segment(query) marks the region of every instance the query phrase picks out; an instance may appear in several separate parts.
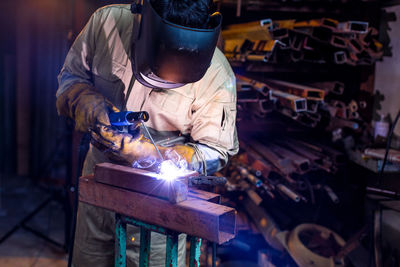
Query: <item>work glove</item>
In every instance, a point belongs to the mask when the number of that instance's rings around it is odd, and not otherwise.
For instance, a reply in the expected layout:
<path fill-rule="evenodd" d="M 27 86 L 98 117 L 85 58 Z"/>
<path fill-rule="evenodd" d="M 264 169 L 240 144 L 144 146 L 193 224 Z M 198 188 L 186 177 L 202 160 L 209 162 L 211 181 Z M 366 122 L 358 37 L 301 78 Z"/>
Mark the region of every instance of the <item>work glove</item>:
<path fill-rule="evenodd" d="M 147 161 L 152 161 L 160 163 L 161 160 L 156 149 L 149 139 L 145 138 L 143 134 L 139 133 L 136 137 L 128 133 L 123 133 L 116 130 L 111 127 L 104 125 L 96 125 L 96 127 L 91 131 L 92 139 L 91 143 L 100 150 L 104 152 L 107 157 L 114 162 L 130 166 L 134 166 L 139 162 Z M 189 166 L 192 161 L 194 150 L 192 147 L 184 145 L 177 145 L 170 147 L 157 146 L 164 159 L 172 161 L 178 165 L 180 165 L 180 161 L 184 160 Z M 154 168 L 151 170 L 155 171 Z"/>
<path fill-rule="evenodd" d="M 61 94 L 57 99 L 56 105 L 59 115 L 67 116 L 75 120 L 75 128 L 77 131 L 86 132 L 97 124 L 110 125 L 108 114 L 111 112 L 118 112 L 118 109 L 92 86 L 84 83 L 78 83 L 73 85 L 66 91 Z"/>

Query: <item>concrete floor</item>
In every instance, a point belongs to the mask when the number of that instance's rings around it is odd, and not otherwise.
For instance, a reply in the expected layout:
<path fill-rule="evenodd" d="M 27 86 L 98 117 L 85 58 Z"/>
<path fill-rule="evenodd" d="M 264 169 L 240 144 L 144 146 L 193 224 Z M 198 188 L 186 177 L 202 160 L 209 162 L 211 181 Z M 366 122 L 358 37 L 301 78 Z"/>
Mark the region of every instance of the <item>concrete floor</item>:
<path fill-rule="evenodd" d="M 34 267 L 48 267 L 46 266 L 56 267 L 67 266 L 67 254 L 61 249 L 36 236 L 32 233 L 23 229 L 19 229 L 0 245 L 0 267 L 4 266 L 11 267 Z M 19 221 L 50 195 L 45 191 L 32 184 L 31 179 L 18 177 L 5 177 L 3 174 L 0 178 L 0 235 L 1 237 L 15 225 Z M 27 224 L 31 227 L 38 230 L 56 240 L 60 243 L 63 243 L 64 233 L 64 215 L 60 204 L 55 202 L 51 202 Z"/>

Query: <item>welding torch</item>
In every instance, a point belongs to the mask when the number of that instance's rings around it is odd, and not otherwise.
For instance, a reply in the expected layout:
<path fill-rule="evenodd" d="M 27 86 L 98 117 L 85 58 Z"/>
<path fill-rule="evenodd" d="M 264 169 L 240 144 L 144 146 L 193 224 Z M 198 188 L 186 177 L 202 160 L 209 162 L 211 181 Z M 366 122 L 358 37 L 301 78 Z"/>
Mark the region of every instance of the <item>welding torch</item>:
<path fill-rule="evenodd" d="M 146 122 L 149 120 L 149 116 L 148 112 L 144 111 L 135 112 L 129 111 L 124 111 L 120 112 L 113 112 L 109 114 L 109 118 L 110 122 L 111 125 L 116 127 L 119 131 L 123 132 L 127 132 L 129 133 L 133 125 L 135 125 L 140 122 L 142 126 L 151 142 L 155 148 L 161 160 L 164 160 L 162 155 L 154 141 L 144 122 Z"/>

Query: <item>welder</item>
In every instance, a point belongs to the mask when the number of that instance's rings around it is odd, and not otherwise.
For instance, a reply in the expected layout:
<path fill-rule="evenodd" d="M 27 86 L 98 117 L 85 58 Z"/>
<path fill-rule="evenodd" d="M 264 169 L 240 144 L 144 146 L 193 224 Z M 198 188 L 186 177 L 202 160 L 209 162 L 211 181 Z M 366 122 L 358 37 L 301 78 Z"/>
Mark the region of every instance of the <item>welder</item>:
<path fill-rule="evenodd" d="M 223 167 L 231 156 L 237 153 L 238 147 L 235 122 L 236 114 L 236 95 L 235 78 L 227 60 L 216 45 L 221 25 L 222 16 L 218 13 L 211 14 L 210 0 L 143 0 L 141 4 L 106 6 L 96 11 L 72 45 L 58 78 L 57 107 L 59 114 L 74 119 L 77 131 L 92 133 L 92 142 L 85 160 L 82 175 L 92 174 L 95 163 L 120 161 L 128 165 L 151 156 L 157 157 L 156 149 L 144 134 L 131 135 L 122 133 L 110 126 L 109 113 L 123 111 L 147 111 L 150 117 L 146 124 L 155 141 L 163 151 L 171 151 L 188 162 L 191 169 L 210 175 Z M 83 203 L 79 203 L 73 262 L 74 266 L 112 266 L 114 261 L 114 213 Z M 151 243 L 151 266 L 165 266 L 165 236 L 152 232 Z M 127 261 L 129 266 L 138 266 L 139 250 L 139 228 L 128 227 Z M 179 240 L 179 266 L 185 266 L 185 235 L 180 235 Z"/>

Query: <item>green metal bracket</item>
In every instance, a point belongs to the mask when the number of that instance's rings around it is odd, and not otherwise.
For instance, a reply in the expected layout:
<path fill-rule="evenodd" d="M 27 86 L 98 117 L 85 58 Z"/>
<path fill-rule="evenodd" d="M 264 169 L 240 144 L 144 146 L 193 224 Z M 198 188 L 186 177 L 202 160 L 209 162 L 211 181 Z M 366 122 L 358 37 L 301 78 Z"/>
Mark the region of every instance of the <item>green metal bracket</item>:
<path fill-rule="evenodd" d="M 115 219 L 116 219 L 115 232 L 116 237 L 115 246 L 115 267 L 126 267 L 126 223 L 122 221 L 120 214 L 116 214 Z"/>
<path fill-rule="evenodd" d="M 166 248 L 166 262 L 165 266 L 168 267 L 177 267 L 178 251 L 178 235 L 177 233 L 175 234 L 171 234 L 167 235 Z"/>
<path fill-rule="evenodd" d="M 178 255 L 178 239 L 179 233 L 159 226 L 149 224 L 116 213 L 116 222 L 115 231 L 116 235 L 115 246 L 115 267 L 126 267 L 126 225 L 131 224 L 140 227 L 140 244 L 139 267 L 150 267 L 150 256 L 151 234 L 152 231 L 167 235 L 166 248 L 166 256 L 165 267 L 177 267 Z M 200 248 L 201 246 L 201 238 L 190 236 L 190 250 L 189 267 L 199 267 L 200 265 L 199 259 L 201 252 Z"/>
<path fill-rule="evenodd" d="M 201 252 L 200 247 L 201 249 L 201 238 L 192 236 L 190 238 L 190 250 L 189 267 L 200 267 L 200 263 L 199 261 Z"/>
<path fill-rule="evenodd" d="M 148 267 L 150 264 L 150 253 L 151 235 L 151 231 L 148 230 L 143 227 L 141 227 L 140 230 L 140 242 L 139 267 Z"/>
<path fill-rule="evenodd" d="M 150 224 L 128 217 L 123 217 L 122 220 L 127 223 L 138 227 L 144 228 L 147 230 L 157 232 L 166 235 L 168 232 L 168 230 L 160 226 Z"/>

